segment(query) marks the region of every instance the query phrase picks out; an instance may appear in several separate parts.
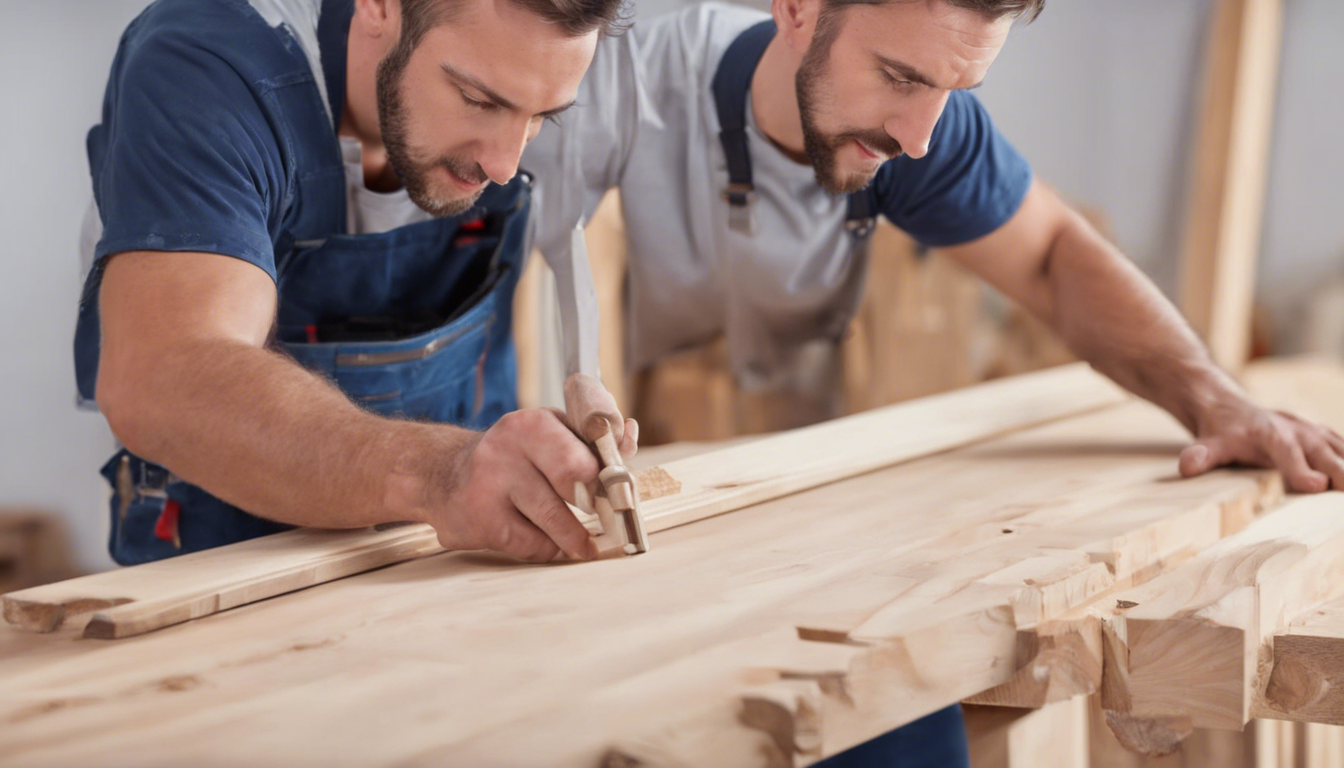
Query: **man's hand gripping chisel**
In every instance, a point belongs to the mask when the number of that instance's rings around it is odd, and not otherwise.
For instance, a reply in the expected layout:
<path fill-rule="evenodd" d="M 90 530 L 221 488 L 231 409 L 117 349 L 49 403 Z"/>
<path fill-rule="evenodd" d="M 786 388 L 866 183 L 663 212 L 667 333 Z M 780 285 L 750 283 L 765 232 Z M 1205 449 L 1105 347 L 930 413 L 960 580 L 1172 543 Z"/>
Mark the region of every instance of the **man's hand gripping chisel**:
<path fill-rule="evenodd" d="M 576 506 L 591 514 L 596 514 L 604 532 L 595 538 L 601 558 L 648 552 L 648 542 L 639 508 L 639 494 L 634 475 L 625 467 L 614 429 L 620 419 L 610 395 L 600 381 L 598 347 L 598 313 L 592 274 L 581 224 L 572 231 L 569 264 L 551 264 L 555 271 L 568 376 L 564 386 L 566 407 L 570 421 L 581 437 L 594 446 L 600 462 L 599 487 L 595 498 L 591 498 L 581 483 L 576 485 Z"/>

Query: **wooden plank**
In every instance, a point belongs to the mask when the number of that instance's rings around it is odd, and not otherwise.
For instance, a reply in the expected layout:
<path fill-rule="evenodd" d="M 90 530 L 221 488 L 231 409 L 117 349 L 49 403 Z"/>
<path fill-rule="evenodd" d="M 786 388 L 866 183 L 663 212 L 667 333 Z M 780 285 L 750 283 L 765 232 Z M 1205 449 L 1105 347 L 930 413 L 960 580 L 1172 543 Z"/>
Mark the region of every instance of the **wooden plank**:
<path fill-rule="evenodd" d="M 655 532 L 1031 426 L 1122 402 L 1125 396 L 1108 381 L 1081 365 L 1032 374 L 845 418 L 654 468 L 640 474 L 647 530 Z M 52 631 L 70 616 L 97 611 L 88 625 L 87 636 L 109 638 L 130 636 L 344 576 L 439 551 L 435 534 L 428 526 L 408 526 L 380 532 L 291 531 L 264 539 L 4 595 L 5 620 L 38 631 Z"/>
<path fill-rule="evenodd" d="M 1181 308 L 1197 332 L 1207 341 L 1216 361 L 1228 370 L 1240 370 L 1249 355 L 1252 300 L 1260 240 L 1283 15 L 1283 0 L 1220 0 L 1214 5 L 1206 48 L 1200 114 L 1182 244 Z"/>
<path fill-rule="evenodd" d="M 404 526 L 382 531 L 358 533 L 302 529 L 154 563 L 119 569 L 11 593 L 4 596 L 4 616 L 7 622 L 38 632 L 54 632 L 69 618 L 96 612 L 91 636 L 123 636 L 166 626 L 394 563 L 441 551 L 430 530 L 422 526 Z M 113 615 L 108 628 L 100 630 L 98 616 Z M 118 607 L 123 607 L 121 623 L 116 619 Z"/>
<path fill-rule="evenodd" d="M 1273 632 L 1307 608 L 1344 592 L 1344 492 L 1297 498 L 1258 519 L 1240 533 L 1214 545 L 1178 569 L 1118 596 L 1106 625 L 1106 666 L 1103 695 L 1108 714 L 1122 741 L 1142 751 L 1156 755 L 1173 747 L 1191 727 L 1241 729 L 1249 719 L 1260 676 L 1270 672 L 1263 664 Z"/>

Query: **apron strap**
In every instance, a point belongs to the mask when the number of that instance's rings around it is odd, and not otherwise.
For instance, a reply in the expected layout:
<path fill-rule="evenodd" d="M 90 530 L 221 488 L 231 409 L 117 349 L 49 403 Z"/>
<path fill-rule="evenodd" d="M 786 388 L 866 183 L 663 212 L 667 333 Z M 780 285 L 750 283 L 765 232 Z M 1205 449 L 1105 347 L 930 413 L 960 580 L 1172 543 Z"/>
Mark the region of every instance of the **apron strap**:
<path fill-rule="evenodd" d="M 756 198 L 746 134 L 747 93 L 754 72 L 776 31 L 773 20 L 766 19 L 748 28 L 738 35 L 725 51 L 711 84 L 721 129 L 720 136 L 728 171 L 729 182 L 721 194 L 729 206 L 729 227 L 745 234 L 753 234 L 754 220 L 750 209 Z M 873 230 L 877 208 L 876 194 L 871 186 L 847 196 L 846 230 L 858 241 L 865 240 Z"/>

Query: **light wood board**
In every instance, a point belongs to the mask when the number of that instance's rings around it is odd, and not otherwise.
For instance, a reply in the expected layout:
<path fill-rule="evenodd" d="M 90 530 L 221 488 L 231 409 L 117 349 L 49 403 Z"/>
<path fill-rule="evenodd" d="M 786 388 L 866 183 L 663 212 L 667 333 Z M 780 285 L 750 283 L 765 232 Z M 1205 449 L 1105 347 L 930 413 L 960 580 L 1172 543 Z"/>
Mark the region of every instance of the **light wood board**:
<path fill-rule="evenodd" d="M 1112 384 L 1081 364 L 1008 379 L 852 416 L 651 468 L 640 474 L 646 530 L 656 532 L 1030 426 L 1120 403 L 1126 396 Z M 294 531 L 168 560 L 25 590 L 3 596 L 5 620 L 36 631 L 52 631 L 72 616 L 95 612 L 86 624 L 86 637 L 108 638 L 132 636 L 294 590 L 440 551 L 434 531 L 418 524 L 379 532 Z"/>

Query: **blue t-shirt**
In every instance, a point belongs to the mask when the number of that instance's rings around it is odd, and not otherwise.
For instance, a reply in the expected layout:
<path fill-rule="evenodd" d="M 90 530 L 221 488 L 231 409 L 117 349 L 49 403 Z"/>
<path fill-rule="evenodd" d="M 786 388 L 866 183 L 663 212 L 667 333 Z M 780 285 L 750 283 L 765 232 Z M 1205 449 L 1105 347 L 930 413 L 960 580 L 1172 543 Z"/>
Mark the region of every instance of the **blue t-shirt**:
<path fill-rule="evenodd" d="M 329 113 L 305 53 L 285 28 L 271 27 L 246 0 L 161 0 L 149 6 L 125 31 L 113 64 L 100 121 L 87 138 L 94 193 L 103 228 L 94 257 L 132 250 L 212 252 L 240 258 L 277 277 L 276 258 L 293 240 L 325 236 L 344 230 L 343 167 L 331 114 L 339 114 L 344 85 L 345 45 L 352 5 L 350 0 L 323 2 L 319 36 L 326 91 L 336 100 Z"/>
<path fill-rule="evenodd" d="M 87 145 L 94 195 L 102 227 L 81 297 L 74 346 L 77 385 L 82 401 L 93 401 L 100 342 L 98 295 L 106 255 L 135 250 L 210 252 L 243 259 L 277 279 L 295 245 L 346 231 L 345 175 L 333 115 L 340 115 L 345 80 L 346 40 L 353 9 L 353 0 L 312 0 L 323 80 L 320 86 L 312 63 L 292 33 L 280 26 L 272 26 L 245 0 L 159 0 L 148 7 L 125 31 L 113 63 L 99 124 L 89 131 Z M 331 95 L 330 111 L 322 90 Z"/>
<path fill-rule="evenodd" d="M 914 239 L 930 247 L 944 247 L 972 241 L 997 229 L 1017 211 L 1030 185 L 1032 174 L 1028 163 L 995 128 L 985 108 L 969 91 L 953 91 L 931 137 L 927 154 L 918 160 L 902 155 L 883 164 L 871 185 L 883 215 Z"/>

